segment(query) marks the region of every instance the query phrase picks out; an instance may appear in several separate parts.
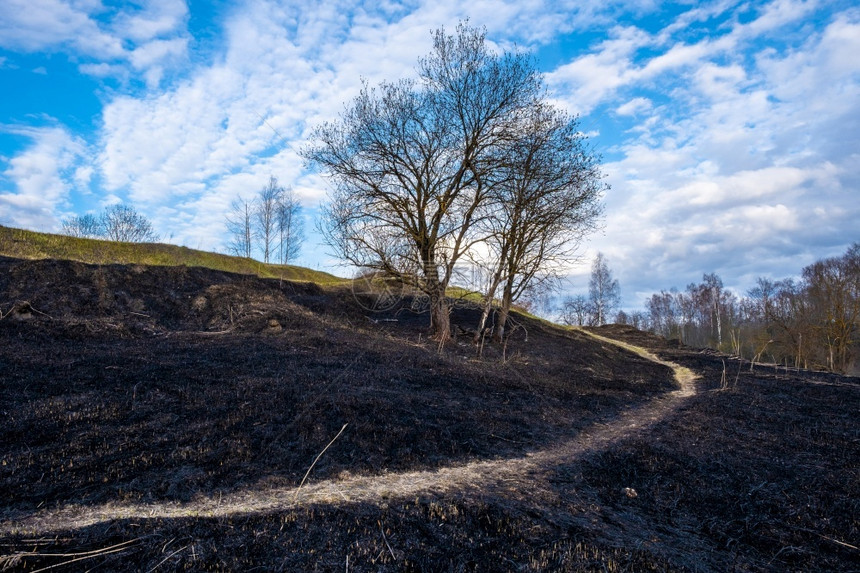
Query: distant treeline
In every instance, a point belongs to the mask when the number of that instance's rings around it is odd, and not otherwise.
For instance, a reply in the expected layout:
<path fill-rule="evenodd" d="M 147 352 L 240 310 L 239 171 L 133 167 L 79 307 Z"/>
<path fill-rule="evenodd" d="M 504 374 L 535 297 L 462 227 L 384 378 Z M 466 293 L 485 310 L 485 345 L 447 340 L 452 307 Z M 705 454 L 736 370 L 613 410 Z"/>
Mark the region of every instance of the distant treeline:
<path fill-rule="evenodd" d="M 715 274 L 705 274 L 701 283 L 688 285 L 684 292 L 673 289 L 653 294 L 645 303 L 645 312 L 618 313 L 617 320 L 695 346 L 710 347 L 746 358 L 805 368 L 823 369 L 844 373 L 857 373 L 856 361 L 860 347 L 860 243 L 854 243 L 843 256 L 820 260 L 804 268 L 800 280 L 758 278 L 756 287 L 743 296 L 738 296 L 723 287 L 722 279 Z"/>

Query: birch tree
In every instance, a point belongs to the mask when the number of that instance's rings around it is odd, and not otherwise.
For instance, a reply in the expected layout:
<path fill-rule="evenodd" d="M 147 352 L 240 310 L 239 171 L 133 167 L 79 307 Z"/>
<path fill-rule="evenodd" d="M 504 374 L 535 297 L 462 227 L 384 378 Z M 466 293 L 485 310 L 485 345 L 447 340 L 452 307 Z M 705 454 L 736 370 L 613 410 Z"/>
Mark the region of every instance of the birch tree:
<path fill-rule="evenodd" d="M 304 227 L 301 210 L 301 206 L 292 188 L 285 188 L 280 195 L 276 208 L 276 222 L 278 246 L 278 261 L 282 264 L 291 264 L 299 255 L 304 239 Z"/>
<path fill-rule="evenodd" d="M 226 224 L 230 239 L 227 245 L 227 249 L 229 253 L 240 257 L 251 258 L 253 250 L 255 234 L 254 227 L 254 208 L 253 203 L 237 197 L 231 204 L 230 211 L 226 218 Z"/>
<path fill-rule="evenodd" d="M 589 296 L 594 315 L 595 325 L 599 326 L 606 323 L 607 319 L 620 303 L 620 289 L 618 281 L 614 279 L 605 257 L 602 253 L 598 253 L 593 261 L 589 289 Z"/>
<path fill-rule="evenodd" d="M 256 200 L 254 213 L 256 230 L 260 243 L 260 248 L 264 262 L 268 264 L 276 249 L 277 233 L 278 205 L 285 190 L 279 185 L 276 177 L 270 176 L 268 183 L 261 189 Z"/>

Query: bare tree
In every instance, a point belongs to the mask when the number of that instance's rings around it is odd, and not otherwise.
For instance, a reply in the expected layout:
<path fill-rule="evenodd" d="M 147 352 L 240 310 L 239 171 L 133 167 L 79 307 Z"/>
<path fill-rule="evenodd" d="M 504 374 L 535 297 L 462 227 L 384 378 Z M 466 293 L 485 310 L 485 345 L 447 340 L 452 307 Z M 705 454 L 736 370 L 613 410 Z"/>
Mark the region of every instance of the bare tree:
<path fill-rule="evenodd" d="M 510 307 L 528 290 L 543 287 L 552 290 L 554 279 L 559 279 L 565 264 L 572 262 L 582 237 L 594 228 L 601 212 L 599 201 L 603 187 L 596 157 L 585 145 L 585 137 L 580 130 L 576 119 L 544 102 L 537 101 L 522 117 L 518 129 L 500 150 L 499 163 L 488 178 L 492 183 L 486 216 L 482 217 L 480 225 L 486 228 L 488 252 L 495 256 L 493 278 L 484 296 L 484 307 L 478 331 L 482 332 L 497 290 L 501 288 L 499 316 L 495 326 L 494 340 L 503 340 Z"/>
<path fill-rule="evenodd" d="M 563 323 L 572 326 L 583 326 L 589 323 L 592 312 L 591 306 L 587 298 L 583 295 L 579 294 L 574 296 L 569 296 L 564 299 L 561 310 L 561 318 Z"/>
<path fill-rule="evenodd" d="M 128 205 L 118 204 L 107 208 L 101 216 L 101 225 L 105 237 L 110 240 L 125 242 L 155 242 L 159 240 L 159 236 L 155 232 L 149 220 L 144 216 L 136 212 L 134 208 Z"/>
<path fill-rule="evenodd" d="M 819 342 L 818 347 L 827 350 L 822 361 L 830 371 L 846 372 L 852 360 L 852 347 L 857 341 L 857 335 L 860 330 L 860 272 L 860 243 L 855 243 L 843 257 L 821 260 L 803 269 L 803 276 L 806 282 L 806 295 L 814 318 L 812 333 Z"/>
<path fill-rule="evenodd" d="M 254 216 L 255 210 L 252 202 L 237 197 L 231 204 L 230 211 L 226 218 L 227 229 L 230 236 L 230 240 L 227 246 L 228 252 L 236 256 L 248 258 L 252 257 L 253 248 L 255 236 L 254 223 Z"/>
<path fill-rule="evenodd" d="M 160 238 L 155 232 L 150 221 L 130 206 L 122 204 L 118 204 L 106 208 L 98 217 L 90 214 L 70 218 L 63 222 L 63 233 L 75 236 L 106 239 L 111 241 L 128 242 L 157 242 Z"/>
<path fill-rule="evenodd" d="M 681 294 L 674 288 L 670 291 L 662 291 L 658 294 L 654 294 L 645 302 L 648 313 L 648 321 L 652 331 L 668 338 L 678 337 L 681 338 L 681 317 L 682 311 L 679 305 L 679 296 Z"/>
<path fill-rule="evenodd" d="M 281 264 L 290 264 L 298 257 L 304 238 L 304 227 L 301 215 L 301 206 L 292 188 L 286 188 L 281 192 L 276 208 L 276 222 L 278 242 L 278 259 Z"/>
<path fill-rule="evenodd" d="M 84 238 L 100 238 L 104 236 L 104 232 L 101 226 L 100 218 L 92 214 L 86 214 L 84 215 L 71 217 L 62 221 L 62 233 L 70 236 Z"/>
<path fill-rule="evenodd" d="M 279 205 L 285 189 L 278 185 L 277 177 L 271 176 L 268 182 L 260 191 L 255 206 L 255 219 L 257 235 L 260 241 L 260 246 L 264 262 L 269 264 L 271 256 L 275 253 L 278 230 L 278 221 Z"/>
<path fill-rule="evenodd" d="M 618 281 L 614 279 L 605 257 L 602 253 L 598 253 L 593 262 L 589 290 L 589 297 L 594 313 L 594 323 L 599 326 L 605 324 L 612 311 L 616 309 L 620 301 L 620 289 Z"/>
<path fill-rule="evenodd" d="M 359 267 L 380 270 L 409 283 L 426 293 L 430 301 L 431 330 L 441 343 L 451 337 L 446 291 L 456 264 L 477 240 L 471 231 L 488 192 L 487 180 L 500 144 L 511 135 L 519 115 L 534 101 L 540 89 L 540 79 L 530 59 L 526 55 L 492 53 L 486 45 L 484 32 L 460 24 L 452 37 L 440 29 L 433 34 L 433 52 L 419 62 L 419 80 L 382 84 L 376 89 L 365 86 L 336 122 L 319 126 L 314 133 L 315 144 L 301 152 L 308 162 L 324 170 L 332 179 L 334 190 L 323 212 L 326 239 L 344 259 Z"/>

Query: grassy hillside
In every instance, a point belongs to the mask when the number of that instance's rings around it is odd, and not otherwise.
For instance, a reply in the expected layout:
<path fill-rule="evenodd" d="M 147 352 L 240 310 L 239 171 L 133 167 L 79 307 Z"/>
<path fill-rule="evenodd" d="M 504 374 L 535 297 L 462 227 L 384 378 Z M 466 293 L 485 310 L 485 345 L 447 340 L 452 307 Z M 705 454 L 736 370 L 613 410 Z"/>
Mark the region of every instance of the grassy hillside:
<path fill-rule="evenodd" d="M 125 243 L 72 237 L 31 231 L 0 226 L 0 256 L 25 259 L 57 259 L 70 260 L 93 264 L 133 264 L 163 266 L 177 266 L 200 267 L 241 274 L 251 274 L 266 278 L 280 278 L 289 280 L 313 282 L 323 285 L 341 283 L 343 279 L 327 273 L 291 265 L 265 264 L 255 260 L 196 250 L 184 247 L 166 244 L 138 243 Z"/>

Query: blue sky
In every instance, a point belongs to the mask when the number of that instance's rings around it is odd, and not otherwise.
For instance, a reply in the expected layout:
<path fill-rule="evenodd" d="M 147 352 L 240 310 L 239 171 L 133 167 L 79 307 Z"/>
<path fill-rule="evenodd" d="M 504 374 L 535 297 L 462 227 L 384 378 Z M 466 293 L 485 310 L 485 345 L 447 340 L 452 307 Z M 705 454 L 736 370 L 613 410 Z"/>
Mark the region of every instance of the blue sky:
<path fill-rule="evenodd" d="M 430 30 L 443 26 L 451 31 L 462 18 L 487 29 L 488 39 L 499 48 L 533 52 L 553 100 L 580 118 L 603 162 L 609 185 L 604 229 L 582 245 L 583 264 L 571 267 L 569 291 L 586 291 L 590 257 L 602 251 L 620 282 L 626 308 L 636 308 L 651 292 L 700 280 L 703 273 L 718 272 L 727 287 L 743 294 L 759 276 L 778 278 L 794 275 L 815 259 L 842 254 L 860 235 L 860 10 L 853 1 L 693 2 L 607 2 L 603 0 L 433 1 L 214 1 L 147 0 L 132 3 L 91 0 L 1 0 L 0 35 L 0 224 L 44 231 L 59 231 L 61 219 L 123 201 L 147 215 L 167 242 L 222 252 L 226 243 L 224 216 L 233 198 L 254 195 L 272 175 L 298 192 L 310 219 L 328 189 L 323 178 L 305 169 L 297 153 L 315 124 L 335 118 L 366 78 L 371 84 L 415 75 L 416 59 L 430 51 Z M 335 262 L 311 232 L 300 262 L 310 267 L 336 270 Z"/>

